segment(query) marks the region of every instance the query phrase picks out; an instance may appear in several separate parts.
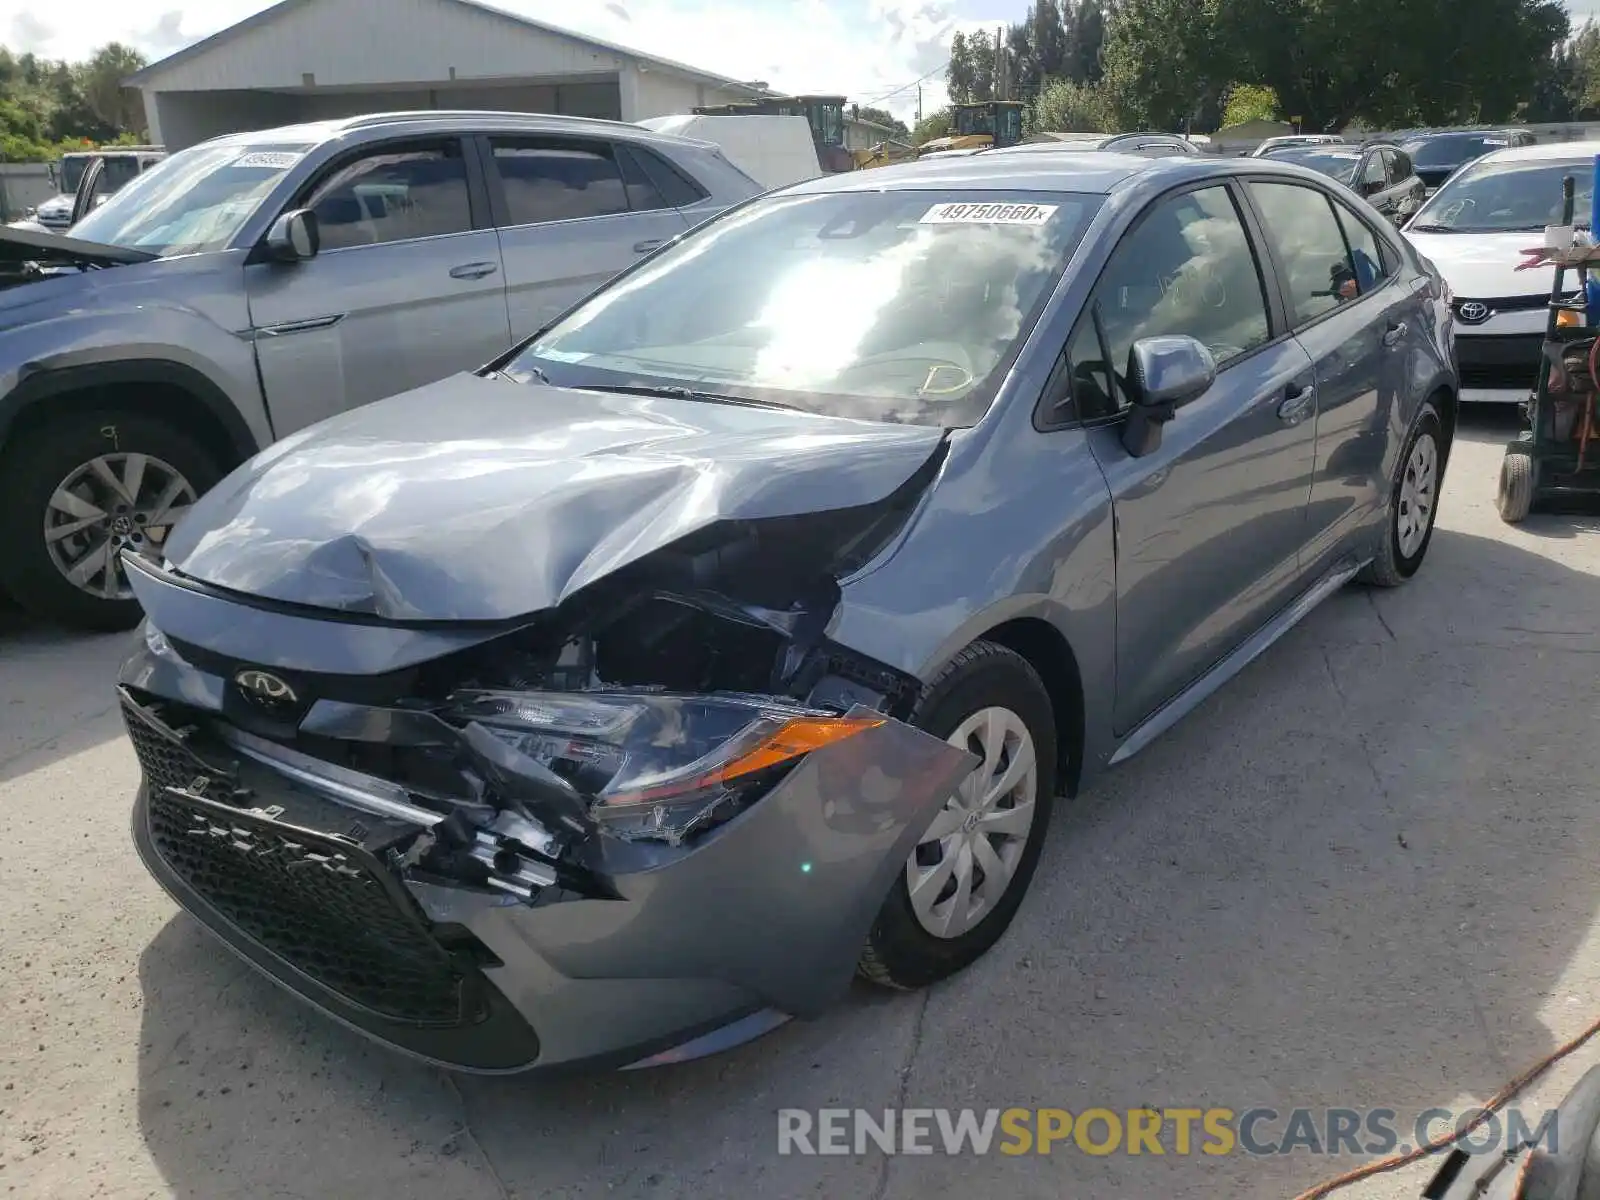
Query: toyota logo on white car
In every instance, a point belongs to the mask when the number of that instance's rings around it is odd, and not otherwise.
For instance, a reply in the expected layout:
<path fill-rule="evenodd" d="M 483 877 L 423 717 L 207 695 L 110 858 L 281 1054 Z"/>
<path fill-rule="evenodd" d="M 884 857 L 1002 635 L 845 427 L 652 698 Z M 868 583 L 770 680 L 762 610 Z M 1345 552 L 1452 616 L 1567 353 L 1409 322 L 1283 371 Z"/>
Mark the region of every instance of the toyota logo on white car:
<path fill-rule="evenodd" d="M 1488 305 L 1480 301 L 1470 300 L 1462 302 L 1458 307 L 1457 312 L 1458 317 L 1463 323 L 1472 325 L 1481 324 L 1489 318 L 1491 311 Z"/>

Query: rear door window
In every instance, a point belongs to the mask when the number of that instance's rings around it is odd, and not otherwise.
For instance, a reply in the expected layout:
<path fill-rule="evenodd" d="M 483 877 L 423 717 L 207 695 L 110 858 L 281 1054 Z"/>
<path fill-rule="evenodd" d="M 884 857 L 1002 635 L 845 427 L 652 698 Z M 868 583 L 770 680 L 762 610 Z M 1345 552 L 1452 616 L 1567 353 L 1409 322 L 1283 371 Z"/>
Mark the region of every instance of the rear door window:
<path fill-rule="evenodd" d="M 609 145 L 556 138 L 490 138 L 493 164 L 501 185 L 505 202 L 502 224 L 512 227 L 611 215 L 628 211 L 628 192 L 620 166 Z"/>
<path fill-rule="evenodd" d="M 1392 256 L 1386 257 L 1382 252 L 1377 235 L 1354 211 L 1344 204 L 1334 201 L 1333 206 L 1345 237 L 1354 271 L 1358 295 L 1365 295 L 1379 288 L 1393 273 Z"/>
<path fill-rule="evenodd" d="M 1359 283 L 1332 201 L 1320 190 L 1293 184 L 1250 182 L 1249 187 L 1282 270 L 1287 303 L 1297 327 L 1311 322 L 1359 294 Z"/>
<path fill-rule="evenodd" d="M 678 208 L 690 206 L 706 198 L 710 193 L 687 172 L 660 155 L 640 145 L 629 145 L 623 148 L 656 188 L 668 206 Z"/>

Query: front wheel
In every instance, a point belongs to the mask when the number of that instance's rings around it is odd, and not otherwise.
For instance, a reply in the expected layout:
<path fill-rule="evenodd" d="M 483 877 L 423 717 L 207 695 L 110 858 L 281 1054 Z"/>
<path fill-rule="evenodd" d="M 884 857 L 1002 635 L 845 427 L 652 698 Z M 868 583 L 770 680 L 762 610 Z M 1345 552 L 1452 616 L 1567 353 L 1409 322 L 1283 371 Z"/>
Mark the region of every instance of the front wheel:
<path fill-rule="evenodd" d="M 1360 581 L 1379 587 L 1397 587 L 1411 578 L 1419 569 L 1426 554 L 1435 525 L 1447 448 L 1438 412 L 1432 401 L 1423 403 L 1402 451 L 1398 475 L 1392 484 L 1384 532 L 1375 559 L 1361 572 Z"/>
<path fill-rule="evenodd" d="M 1497 507 L 1502 520 L 1510 524 L 1520 523 L 1531 513 L 1535 484 L 1535 470 L 1532 455 L 1522 450 L 1508 450 L 1504 456 L 1498 484 Z"/>
<path fill-rule="evenodd" d="M 960 971 L 986 952 L 1011 924 L 1036 868 L 1054 799 L 1057 749 L 1054 717 L 1048 692 L 1030 664 L 1013 650 L 980 641 L 964 650 L 925 691 L 915 722 L 923 729 L 973 753 L 981 760 L 925 830 L 880 911 L 859 962 L 858 973 L 873 983 L 900 989 L 921 988 Z"/>
<path fill-rule="evenodd" d="M 172 527 L 201 494 L 221 477 L 215 459 L 183 431 L 157 418 L 120 411 L 70 414 L 21 436 L 9 446 L 0 462 L 0 584 L 29 612 L 87 630 L 120 630 L 136 625 L 141 613 L 120 560 L 124 550 L 158 559 Z"/>

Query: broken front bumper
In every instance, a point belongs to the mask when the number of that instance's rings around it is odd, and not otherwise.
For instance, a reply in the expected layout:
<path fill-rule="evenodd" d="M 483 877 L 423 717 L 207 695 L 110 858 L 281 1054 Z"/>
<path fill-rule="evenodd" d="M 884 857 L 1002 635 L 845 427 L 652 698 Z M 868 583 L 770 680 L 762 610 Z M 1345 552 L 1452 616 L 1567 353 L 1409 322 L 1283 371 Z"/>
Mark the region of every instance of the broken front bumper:
<path fill-rule="evenodd" d="M 677 848 L 594 835 L 582 849 L 589 890 L 535 886 L 527 897 L 417 877 L 386 847 L 405 831 L 407 816 L 354 807 L 333 789 L 255 758 L 221 765 L 164 717 L 163 704 L 200 722 L 222 719 L 225 677 L 145 649 L 122 671 L 124 715 L 145 776 L 133 811 L 133 837 L 147 867 L 180 904 L 252 964 L 326 1013 L 383 1042 L 440 1065 L 481 1072 L 630 1065 L 690 1057 L 757 1035 L 787 1017 L 812 1015 L 843 994 L 874 915 L 923 830 L 970 764 L 972 756 L 896 721 L 813 753 L 749 810 Z"/>

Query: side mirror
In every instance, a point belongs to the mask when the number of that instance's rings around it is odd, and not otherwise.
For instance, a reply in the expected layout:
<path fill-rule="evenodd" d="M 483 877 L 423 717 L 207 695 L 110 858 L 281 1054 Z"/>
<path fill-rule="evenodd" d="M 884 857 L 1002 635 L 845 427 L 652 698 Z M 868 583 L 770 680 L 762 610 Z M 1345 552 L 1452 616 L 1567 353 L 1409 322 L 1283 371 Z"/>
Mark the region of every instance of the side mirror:
<path fill-rule="evenodd" d="M 1205 393 L 1216 380 L 1216 364 L 1211 352 L 1193 337 L 1176 335 L 1144 338 L 1136 342 L 1130 350 L 1128 376 L 1133 398 L 1123 430 L 1122 441 L 1130 456 L 1143 457 L 1160 448 L 1163 425 L 1173 418 L 1178 408 Z"/>
<path fill-rule="evenodd" d="M 320 248 L 320 234 L 316 215 L 311 209 L 299 209 L 285 213 L 274 222 L 267 235 L 265 244 L 269 258 L 281 262 L 297 262 L 315 257 Z"/>

